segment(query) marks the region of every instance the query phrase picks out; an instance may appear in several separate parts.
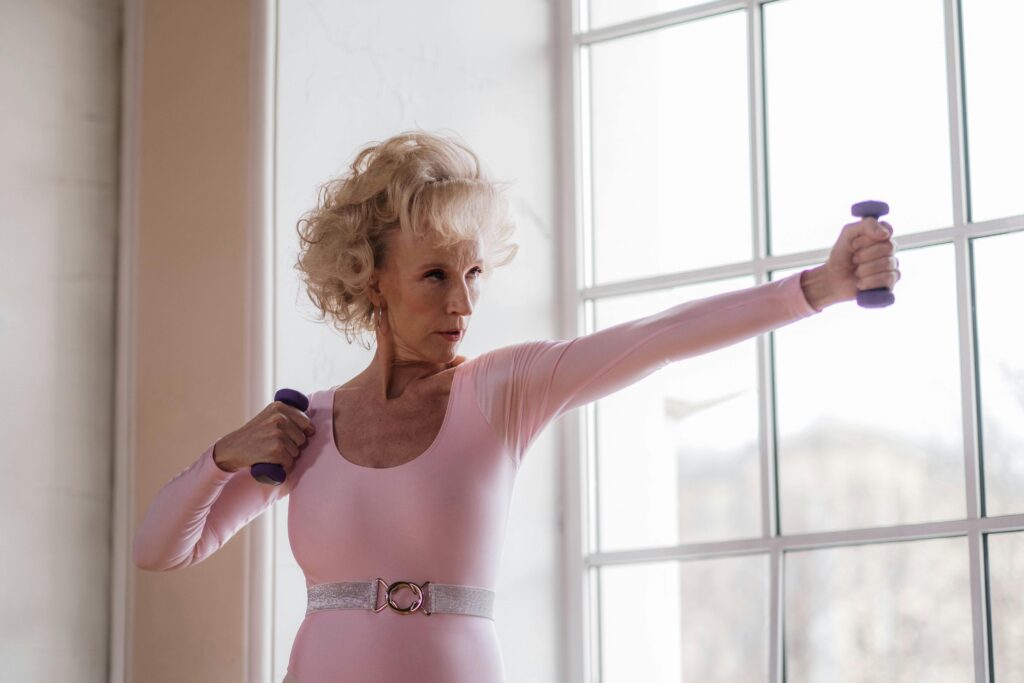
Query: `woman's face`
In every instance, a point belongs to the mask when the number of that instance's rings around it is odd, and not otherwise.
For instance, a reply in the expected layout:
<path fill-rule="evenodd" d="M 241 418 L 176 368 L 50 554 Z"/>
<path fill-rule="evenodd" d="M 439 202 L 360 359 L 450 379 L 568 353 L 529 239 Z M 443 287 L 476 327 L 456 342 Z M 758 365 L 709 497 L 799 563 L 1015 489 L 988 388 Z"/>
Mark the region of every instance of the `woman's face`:
<path fill-rule="evenodd" d="M 469 320 L 479 296 L 480 281 L 483 265 L 481 240 L 470 240 L 448 248 L 438 248 L 426 241 L 415 238 L 400 230 L 395 230 L 389 236 L 385 268 L 374 268 L 379 281 L 379 290 L 392 332 L 395 360 L 447 363 L 455 358 L 458 346 L 464 338 Z M 460 330 L 458 338 L 445 337 L 441 331 Z"/>

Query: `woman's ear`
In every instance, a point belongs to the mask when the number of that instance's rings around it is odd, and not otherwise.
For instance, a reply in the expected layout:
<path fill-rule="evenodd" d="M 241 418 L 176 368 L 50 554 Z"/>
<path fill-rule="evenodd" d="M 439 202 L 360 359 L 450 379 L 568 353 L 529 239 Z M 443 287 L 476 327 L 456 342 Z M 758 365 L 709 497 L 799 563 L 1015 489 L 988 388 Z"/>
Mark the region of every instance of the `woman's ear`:
<path fill-rule="evenodd" d="M 382 296 L 380 290 L 380 284 L 378 276 L 374 276 L 367 282 L 367 293 L 372 303 L 375 307 L 380 305 L 382 301 Z"/>

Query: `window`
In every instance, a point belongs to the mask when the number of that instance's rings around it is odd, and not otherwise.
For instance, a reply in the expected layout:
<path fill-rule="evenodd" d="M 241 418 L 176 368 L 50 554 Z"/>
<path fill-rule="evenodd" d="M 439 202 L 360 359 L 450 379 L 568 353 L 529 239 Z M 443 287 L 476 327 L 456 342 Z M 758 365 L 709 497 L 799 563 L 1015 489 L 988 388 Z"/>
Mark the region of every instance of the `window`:
<path fill-rule="evenodd" d="M 1024 337 L 1019 269 L 1024 257 L 1024 49 L 1018 37 L 1024 5 L 996 0 L 726 0 L 701 4 L 684 0 L 576 0 L 573 27 L 577 296 L 583 334 L 667 308 L 675 303 L 776 280 L 823 262 L 858 200 L 888 201 L 903 275 L 893 307 L 864 310 L 851 301 L 793 326 L 667 367 L 581 410 L 579 536 L 583 540 L 577 668 L 585 681 L 808 681 L 845 680 L 1009 680 L 1024 677 L 1019 633 L 1024 632 L 1024 602 L 1020 590 L 1024 518 Z"/>

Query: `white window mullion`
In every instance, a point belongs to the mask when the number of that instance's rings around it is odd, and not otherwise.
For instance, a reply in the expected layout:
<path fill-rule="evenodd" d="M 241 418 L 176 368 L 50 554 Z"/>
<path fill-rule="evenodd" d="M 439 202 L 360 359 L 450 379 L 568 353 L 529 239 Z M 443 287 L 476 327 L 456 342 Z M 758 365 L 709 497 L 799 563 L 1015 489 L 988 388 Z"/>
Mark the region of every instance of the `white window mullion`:
<path fill-rule="evenodd" d="M 747 0 L 748 91 L 750 159 L 752 254 L 755 284 L 768 282 L 767 239 L 767 191 L 766 134 L 764 110 L 764 83 L 763 40 L 761 3 L 757 0 Z M 762 537 L 767 540 L 778 536 L 776 457 L 774 450 L 775 431 L 773 358 L 771 340 L 767 335 L 759 335 L 756 341 L 758 361 L 759 438 Z M 780 545 L 774 544 L 769 554 L 768 608 L 768 657 L 767 666 L 769 683 L 782 683 L 782 613 L 784 594 L 783 556 Z"/>
<path fill-rule="evenodd" d="M 978 448 L 976 354 L 973 330 L 973 294 L 969 237 L 965 228 L 969 218 L 969 178 L 965 161 L 966 157 L 964 114 L 966 105 L 963 83 L 962 38 L 960 0 L 944 0 L 947 88 L 949 107 L 948 120 L 951 156 L 951 191 L 953 206 L 953 223 L 956 269 L 961 381 L 963 449 L 964 453 L 966 508 L 967 520 L 977 520 L 984 514 L 980 452 Z M 990 650 L 986 558 L 983 551 L 984 541 L 980 526 L 973 526 L 968 536 L 975 683 L 987 683 L 992 680 L 988 654 Z"/>

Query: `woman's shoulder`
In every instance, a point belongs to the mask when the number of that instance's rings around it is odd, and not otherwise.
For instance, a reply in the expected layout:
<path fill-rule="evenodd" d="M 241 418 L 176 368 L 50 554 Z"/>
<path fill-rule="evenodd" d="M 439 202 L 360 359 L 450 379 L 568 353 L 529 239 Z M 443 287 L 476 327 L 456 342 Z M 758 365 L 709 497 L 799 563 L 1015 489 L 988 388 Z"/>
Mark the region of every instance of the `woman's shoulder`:
<path fill-rule="evenodd" d="M 472 369 L 473 374 L 480 376 L 503 377 L 512 377 L 525 371 L 535 365 L 535 361 L 545 356 L 560 355 L 562 351 L 570 342 L 566 340 L 537 339 L 513 343 L 490 350 L 467 361 Z"/>
<path fill-rule="evenodd" d="M 569 340 L 547 339 L 534 339 L 510 344 L 492 350 L 482 355 L 492 359 L 505 359 L 527 357 L 550 350 L 563 347 L 569 343 Z"/>

